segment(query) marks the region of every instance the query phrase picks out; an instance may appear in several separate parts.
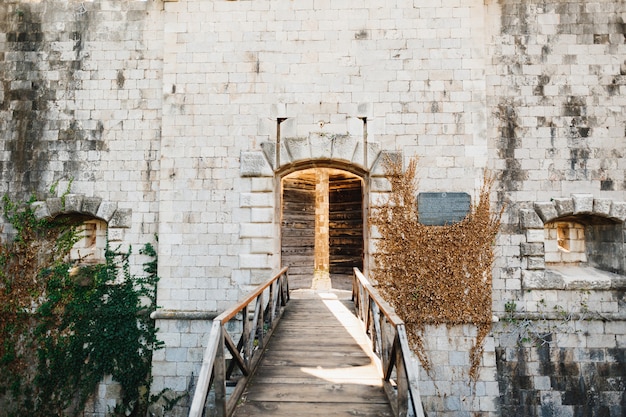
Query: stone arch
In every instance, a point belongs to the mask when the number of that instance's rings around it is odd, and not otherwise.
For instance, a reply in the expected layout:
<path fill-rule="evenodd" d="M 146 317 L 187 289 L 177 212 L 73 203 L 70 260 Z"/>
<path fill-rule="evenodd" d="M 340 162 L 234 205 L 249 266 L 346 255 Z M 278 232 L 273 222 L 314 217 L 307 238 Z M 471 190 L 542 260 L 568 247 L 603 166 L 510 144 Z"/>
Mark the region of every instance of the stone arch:
<path fill-rule="evenodd" d="M 299 137 L 287 138 L 280 143 L 281 152 L 276 154 L 277 147 L 275 142 L 267 142 L 261 143 L 261 150 L 241 152 L 240 176 L 245 177 L 268 177 L 276 175 L 280 176 L 308 166 L 317 165 L 332 165 L 337 167 L 362 176 L 371 175 L 383 176 L 382 161 L 382 155 L 394 155 L 398 152 L 381 151 L 379 143 L 373 142 L 366 143 L 362 138 L 349 135 L 342 135 L 318 133 L 312 133 L 307 137 Z"/>
<path fill-rule="evenodd" d="M 80 194 L 68 194 L 62 197 L 49 198 L 43 201 L 39 201 L 33 202 L 31 206 L 37 218 L 52 218 L 63 215 L 77 214 L 96 219 L 101 220 L 107 223 L 108 231 L 108 240 L 111 242 L 123 240 L 124 230 L 131 227 L 132 215 L 132 209 L 126 209 L 118 208 L 117 202 L 103 200 L 99 197 L 91 197 Z"/>
<path fill-rule="evenodd" d="M 604 198 L 595 198 L 589 194 L 572 194 L 571 198 L 555 198 L 547 202 L 534 202 L 532 208 L 520 210 L 520 226 L 525 237 L 520 245 L 520 255 L 522 270 L 522 286 L 527 289 L 572 289 L 611 288 L 616 285 L 623 286 L 623 280 L 619 276 L 626 273 L 626 258 L 624 254 L 624 234 L 626 222 L 626 203 Z M 559 268 L 546 265 L 546 227 L 557 222 L 571 222 L 581 225 L 584 229 L 586 252 L 585 262 L 579 262 L 583 268 L 567 270 L 576 276 L 566 276 L 557 272 Z"/>

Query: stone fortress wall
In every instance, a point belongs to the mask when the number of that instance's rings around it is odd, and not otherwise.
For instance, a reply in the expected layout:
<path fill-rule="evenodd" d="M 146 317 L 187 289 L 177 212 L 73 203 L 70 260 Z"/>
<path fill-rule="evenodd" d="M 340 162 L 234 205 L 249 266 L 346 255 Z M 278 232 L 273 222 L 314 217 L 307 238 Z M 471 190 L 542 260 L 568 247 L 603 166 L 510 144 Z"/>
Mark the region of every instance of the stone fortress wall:
<path fill-rule="evenodd" d="M 493 286 L 494 314 L 500 318 L 486 347 L 480 383 L 471 391 L 454 369 L 468 363 L 461 353 L 472 329 L 437 330 L 439 350 L 450 352 L 438 378 L 456 381 L 449 389 L 462 394 L 443 399 L 447 386 L 424 381 L 424 399 L 429 415 L 585 415 L 622 415 L 624 408 L 624 349 L 626 342 L 624 288 L 622 277 L 581 268 L 557 274 L 545 250 L 555 245 L 544 225 L 561 219 L 589 223 L 584 241 L 593 253 L 592 266 L 623 274 L 625 177 L 626 1 L 371 1 L 363 4 L 342 0 L 237 1 L 215 0 L 142 1 L 8 0 L 0 3 L 0 136 L 0 190 L 22 198 L 34 192 L 47 210 L 71 181 L 71 193 L 91 206 L 74 206 L 78 212 L 97 215 L 93 200 L 116 208 L 118 221 L 109 224 L 110 240 L 137 247 L 159 235 L 158 327 L 167 347 L 154 355 L 153 392 L 166 388 L 182 393 L 194 384 L 212 314 L 225 308 L 252 286 L 268 278 L 280 265 L 280 176 L 311 161 L 356 170 L 365 177 L 366 207 L 375 204 L 388 187 L 381 177 L 380 156 L 389 152 L 419 158 L 420 191 L 465 192 L 474 196 L 486 167 L 498 176 L 493 203 L 507 204 L 497 244 Z M 515 332 L 539 332 L 540 326 L 557 326 L 562 335 L 537 346 L 517 343 Z M 373 251 L 373 241 L 366 241 L 366 252 Z M 54 196 L 49 188 L 59 182 Z"/>

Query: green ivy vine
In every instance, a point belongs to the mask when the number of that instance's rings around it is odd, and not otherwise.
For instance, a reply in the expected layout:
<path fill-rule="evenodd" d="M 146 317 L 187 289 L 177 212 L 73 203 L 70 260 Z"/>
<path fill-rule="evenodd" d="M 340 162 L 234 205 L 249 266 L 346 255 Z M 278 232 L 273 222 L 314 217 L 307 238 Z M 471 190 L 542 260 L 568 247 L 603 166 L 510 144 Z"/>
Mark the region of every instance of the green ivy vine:
<path fill-rule="evenodd" d="M 24 204 L 18 204 L 5 197 L 3 201 L 4 219 L 12 226 L 14 238 L 0 243 L 0 410 L 4 410 L 6 416 L 77 416 L 82 414 L 88 400 L 93 396 L 100 381 L 108 375 L 120 384 L 121 394 L 117 407 L 109 411 L 114 415 L 136 416 L 144 415 L 148 404 L 152 352 L 161 347 L 150 313 L 156 309 L 157 258 L 155 248 L 149 242 L 139 252 L 151 259 L 144 264 L 144 276 L 131 275 L 129 260 L 132 251 L 125 253 L 106 247 L 105 262 L 97 265 L 80 266 L 68 259 L 70 250 L 80 237 L 76 227 L 85 219 L 67 217 L 51 219 L 37 219 L 31 207 L 32 200 Z"/>

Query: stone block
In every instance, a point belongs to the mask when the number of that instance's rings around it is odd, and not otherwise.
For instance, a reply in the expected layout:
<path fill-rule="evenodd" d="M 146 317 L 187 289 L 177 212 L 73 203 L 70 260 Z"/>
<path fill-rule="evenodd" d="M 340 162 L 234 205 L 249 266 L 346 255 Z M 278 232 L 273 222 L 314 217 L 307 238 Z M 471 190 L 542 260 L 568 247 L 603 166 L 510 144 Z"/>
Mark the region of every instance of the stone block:
<path fill-rule="evenodd" d="M 367 142 L 367 162 L 370 168 L 370 172 L 374 172 L 374 163 L 379 159 L 379 155 L 382 153 L 380 144 L 377 142 Z M 388 153 L 398 153 L 401 158 L 402 152 L 394 152 Z M 359 157 L 358 151 L 355 154 L 355 159 Z M 353 162 L 356 163 L 356 162 L 353 158 Z"/>
<path fill-rule="evenodd" d="M 593 213 L 593 195 L 589 194 L 572 194 L 572 198 L 574 206 L 574 214 L 578 214 Z"/>
<path fill-rule="evenodd" d="M 544 251 L 544 243 L 521 243 L 520 248 L 520 252 L 521 256 L 543 256 L 545 252 Z"/>
<path fill-rule="evenodd" d="M 82 206 L 84 195 L 80 194 L 67 194 L 64 199 L 65 201 L 64 211 L 69 212 L 82 212 Z"/>
<path fill-rule="evenodd" d="M 50 212 L 49 212 L 47 203 L 43 201 L 38 201 L 31 204 L 31 208 L 33 211 L 35 218 L 40 219 L 48 217 L 50 217 Z"/>
<path fill-rule="evenodd" d="M 61 198 L 49 198 L 45 200 L 51 217 L 55 216 L 63 211 L 63 206 Z"/>
<path fill-rule="evenodd" d="M 359 103 L 357 107 L 357 112 L 356 116 L 361 118 L 364 117 L 369 117 L 369 118 L 373 117 L 374 112 L 373 111 L 374 106 L 370 103 Z"/>
<path fill-rule="evenodd" d="M 555 274 L 551 274 L 549 270 L 522 270 L 522 287 L 526 289 L 565 289 L 565 284 L 561 275 Z"/>
<path fill-rule="evenodd" d="M 335 136 L 323 133 L 310 133 L 309 138 L 311 157 L 315 159 L 325 158 L 329 158 L 332 154 L 332 147 Z"/>
<path fill-rule="evenodd" d="M 292 162 L 292 158 L 289 152 L 286 142 L 282 141 L 281 140 L 280 147 L 279 161 L 279 166 L 284 166 L 282 165 L 288 164 Z"/>
<path fill-rule="evenodd" d="M 82 204 L 82 212 L 88 214 L 90 214 L 96 217 L 98 209 L 102 200 L 101 198 L 97 197 L 85 197 Z"/>
<path fill-rule="evenodd" d="M 117 209 L 117 203 L 109 201 L 102 201 L 99 207 L 97 212 L 97 216 L 107 222 L 109 222 Z"/>
<path fill-rule="evenodd" d="M 284 141 L 292 161 L 296 161 L 305 159 L 309 159 L 311 155 L 310 143 L 308 138 L 300 137 L 291 137 L 293 138 L 288 138 Z M 281 154 L 281 164 L 282 162 L 282 152 Z"/>
<path fill-rule="evenodd" d="M 594 199 L 593 204 L 593 213 L 598 215 L 605 216 L 609 216 L 611 209 L 612 204 L 612 200 L 610 199 Z"/>
<path fill-rule="evenodd" d="M 251 212 L 250 219 L 252 223 L 272 223 L 274 216 L 274 209 L 269 207 L 252 207 Z"/>
<path fill-rule="evenodd" d="M 544 229 L 544 224 L 540 217 L 534 209 L 520 209 L 520 226 L 524 229 Z"/>
<path fill-rule="evenodd" d="M 541 270 L 545 269 L 545 258 L 542 256 L 530 256 L 526 258 L 527 264 L 527 269 L 530 270 Z"/>
<path fill-rule="evenodd" d="M 554 198 L 553 201 L 559 217 L 569 215 L 574 213 L 574 203 L 572 198 Z"/>
<path fill-rule="evenodd" d="M 555 206 L 553 202 L 538 202 L 534 204 L 535 210 L 543 221 L 545 224 L 559 217 L 558 213 Z"/>
<path fill-rule="evenodd" d="M 279 118 L 284 119 L 287 117 L 287 113 L 286 104 L 284 103 L 275 103 L 271 105 L 270 109 L 270 113 L 271 117 L 277 119 Z"/>
<path fill-rule="evenodd" d="M 450 351 L 448 354 L 448 362 L 450 366 L 465 366 L 469 365 L 469 357 L 467 352 L 455 351 Z"/>
<path fill-rule="evenodd" d="M 364 129 L 364 124 L 362 119 L 354 117 L 350 117 L 346 119 L 347 125 L 347 129 L 348 135 L 350 135 L 356 137 L 362 137 Z"/>
<path fill-rule="evenodd" d="M 273 238 L 274 228 L 273 224 L 262 223 L 242 223 L 240 226 L 240 238 Z"/>
<path fill-rule="evenodd" d="M 269 268 L 268 260 L 268 256 L 265 254 L 239 254 L 239 260 L 240 268 L 247 269 L 265 268 L 265 269 Z"/>
<path fill-rule="evenodd" d="M 132 209 L 117 209 L 111 218 L 109 222 L 109 228 L 130 228 L 132 224 Z"/>
<path fill-rule="evenodd" d="M 255 192 L 253 193 L 240 193 L 240 207 L 254 207 L 258 208 L 263 207 L 273 207 L 273 194 L 270 192 Z"/>
<path fill-rule="evenodd" d="M 402 154 L 399 152 L 387 151 L 383 151 L 378 154 L 376 160 L 372 163 L 371 175 L 374 176 L 385 177 L 385 168 L 388 161 L 402 161 Z"/>
<path fill-rule="evenodd" d="M 109 228 L 108 231 L 108 238 L 109 242 L 116 242 L 123 241 L 124 237 L 124 229 L 120 228 Z"/>
<path fill-rule="evenodd" d="M 273 169 L 277 167 L 275 167 L 276 157 L 276 144 L 272 142 L 262 142 L 260 145 L 266 159 L 270 165 Z"/>
<path fill-rule="evenodd" d="M 273 174 L 273 170 L 264 153 L 260 151 L 251 151 L 247 152 L 241 152 L 240 165 L 240 175 L 243 177 L 260 177 L 258 176 L 271 177 Z"/>
<path fill-rule="evenodd" d="M 611 206 L 611 211 L 610 209 L 609 216 L 612 218 L 617 219 L 623 222 L 626 221 L 626 202 L 613 202 Z"/>
<path fill-rule="evenodd" d="M 545 240 L 545 235 L 544 230 L 540 229 L 527 229 L 526 234 L 526 241 L 530 243 L 539 242 L 544 242 Z"/>
<path fill-rule="evenodd" d="M 332 157 L 334 158 L 347 161 L 352 161 L 354 156 L 357 145 L 357 140 L 354 136 L 346 135 L 338 135 L 333 138 Z"/>

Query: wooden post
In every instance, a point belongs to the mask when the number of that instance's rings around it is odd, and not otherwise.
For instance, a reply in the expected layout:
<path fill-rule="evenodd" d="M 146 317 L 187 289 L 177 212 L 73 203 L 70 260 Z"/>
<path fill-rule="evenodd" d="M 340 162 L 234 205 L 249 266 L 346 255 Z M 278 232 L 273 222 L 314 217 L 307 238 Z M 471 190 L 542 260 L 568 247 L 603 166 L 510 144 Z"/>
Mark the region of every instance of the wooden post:
<path fill-rule="evenodd" d="M 402 349 L 400 339 L 400 335 L 398 334 L 394 343 L 398 345 L 398 347 L 395 351 L 396 372 L 397 384 L 397 417 L 406 417 L 408 410 L 408 399 L 409 389 Z"/>
<path fill-rule="evenodd" d="M 221 416 L 226 417 L 226 368 L 225 364 L 224 341 L 223 333 L 225 330 L 222 326 L 220 336 L 218 342 L 214 368 L 214 381 L 217 416 Z"/>

